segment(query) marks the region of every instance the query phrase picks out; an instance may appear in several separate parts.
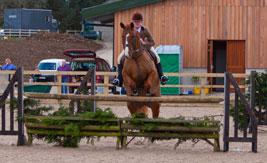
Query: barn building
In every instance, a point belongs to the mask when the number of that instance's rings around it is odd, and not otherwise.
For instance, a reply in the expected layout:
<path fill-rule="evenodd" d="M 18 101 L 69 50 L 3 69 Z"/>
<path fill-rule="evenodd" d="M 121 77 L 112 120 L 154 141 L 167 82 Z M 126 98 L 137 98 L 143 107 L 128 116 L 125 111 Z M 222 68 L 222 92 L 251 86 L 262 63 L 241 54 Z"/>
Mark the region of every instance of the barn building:
<path fill-rule="evenodd" d="M 242 73 L 257 69 L 258 70 L 267 69 L 267 53 L 265 52 L 267 44 L 267 0 L 144 0 L 115 0 L 93 7 L 83 9 L 82 12 L 83 17 L 89 20 L 97 20 L 103 23 L 114 23 L 114 62 L 116 65 L 116 58 L 122 49 L 121 36 L 122 31 L 119 25 L 120 22 L 129 23 L 133 13 L 138 12 L 142 13 L 144 17 L 144 25 L 148 27 L 156 42 L 156 46 L 161 45 L 181 45 L 183 48 L 183 67 L 185 71 L 218 72 L 230 71 L 236 73 Z"/>

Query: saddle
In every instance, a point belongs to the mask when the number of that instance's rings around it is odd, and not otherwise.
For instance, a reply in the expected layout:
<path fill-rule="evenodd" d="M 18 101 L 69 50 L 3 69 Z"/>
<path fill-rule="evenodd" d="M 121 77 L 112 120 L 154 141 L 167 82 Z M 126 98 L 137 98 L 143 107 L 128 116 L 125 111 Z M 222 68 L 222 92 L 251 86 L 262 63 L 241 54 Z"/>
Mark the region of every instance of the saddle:
<path fill-rule="evenodd" d="M 154 60 L 155 66 L 157 63 L 157 58 L 153 51 L 146 49 L 144 50 L 149 54 L 149 58 L 150 57 L 153 62 Z M 126 57 L 124 54 L 121 59 L 120 65 L 121 64 L 122 66 L 124 62 L 126 58 Z"/>

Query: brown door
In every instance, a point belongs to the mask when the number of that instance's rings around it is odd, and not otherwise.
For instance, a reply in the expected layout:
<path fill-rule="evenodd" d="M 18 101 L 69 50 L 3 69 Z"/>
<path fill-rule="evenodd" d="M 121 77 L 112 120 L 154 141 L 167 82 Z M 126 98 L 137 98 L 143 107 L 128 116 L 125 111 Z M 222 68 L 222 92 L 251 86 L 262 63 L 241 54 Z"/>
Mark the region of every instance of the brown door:
<path fill-rule="evenodd" d="M 235 73 L 245 73 L 245 41 L 227 41 L 227 64 L 226 68 L 228 72 Z"/>
<path fill-rule="evenodd" d="M 209 73 L 213 73 L 213 64 L 214 66 L 213 59 L 213 42 L 212 40 L 208 40 L 208 47 L 207 51 L 208 55 L 207 62 L 207 72 Z M 213 83 L 213 78 L 211 77 L 208 78 L 209 85 L 212 85 Z"/>
<path fill-rule="evenodd" d="M 235 73 L 245 73 L 245 41 L 227 41 L 227 64 L 226 68 L 228 72 Z M 243 84 L 244 84 L 245 79 L 236 79 L 239 85 L 239 86 Z M 240 89 L 244 92 L 246 90 L 244 89 Z M 231 89 L 231 93 L 232 92 L 235 90 Z"/>

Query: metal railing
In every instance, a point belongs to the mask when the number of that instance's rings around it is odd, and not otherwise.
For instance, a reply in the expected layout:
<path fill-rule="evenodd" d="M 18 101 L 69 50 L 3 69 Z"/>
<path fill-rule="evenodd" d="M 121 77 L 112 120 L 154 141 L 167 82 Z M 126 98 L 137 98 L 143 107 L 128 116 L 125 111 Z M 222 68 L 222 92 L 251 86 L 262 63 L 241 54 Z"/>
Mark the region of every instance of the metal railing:
<path fill-rule="evenodd" d="M 225 78 L 224 99 L 224 139 L 223 137 L 224 145 L 224 151 L 228 151 L 229 149 L 229 143 L 232 142 L 251 142 L 252 144 L 252 150 L 253 152 L 257 152 L 257 120 L 255 115 L 253 111 L 254 109 L 254 105 L 247 100 L 241 90 L 236 80 L 231 73 L 226 72 L 225 74 Z M 234 136 L 230 136 L 230 92 L 231 92 L 230 88 L 230 84 L 234 86 L 235 99 L 234 102 Z M 253 101 L 255 97 L 253 92 L 255 89 L 252 82 L 252 86 L 250 94 L 250 100 Z M 243 114 L 245 120 L 243 120 L 241 127 L 240 125 L 241 119 L 239 115 Z M 238 130 L 242 128 L 243 134 L 244 135 L 239 135 Z M 252 133 L 251 136 L 247 133 L 250 127 Z M 243 113 L 239 108 L 243 106 L 245 108 Z"/>
<path fill-rule="evenodd" d="M 25 144 L 24 139 L 24 125 L 23 121 L 24 114 L 23 91 L 23 70 L 22 68 L 18 68 L 10 80 L 5 90 L 1 96 L 0 97 L 1 122 L 0 120 L 1 126 L 0 135 L 18 135 L 18 145 L 23 145 Z M 14 86 L 16 82 L 17 84 L 17 93 L 18 91 L 17 98 L 17 109 L 18 109 L 17 113 L 17 117 L 16 118 L 15 109 L 15 105 L 14 101 L 15 97 L 14 92 Z M 8 95 L 10 101 L 9 108 L 10 114 L 9 112 L 10 119 L 5 117 L 9 114 L 5 114 L 7 113 L 6 103 L 8 99 Z M 10 120 L 9 124 L 10 124 L 9 130 L 6 125 L 6 120 L 8 119 Z M 14 126 L 14 124 L 17 120 L 18 124 L 18 129 L 16 130 Z"/>

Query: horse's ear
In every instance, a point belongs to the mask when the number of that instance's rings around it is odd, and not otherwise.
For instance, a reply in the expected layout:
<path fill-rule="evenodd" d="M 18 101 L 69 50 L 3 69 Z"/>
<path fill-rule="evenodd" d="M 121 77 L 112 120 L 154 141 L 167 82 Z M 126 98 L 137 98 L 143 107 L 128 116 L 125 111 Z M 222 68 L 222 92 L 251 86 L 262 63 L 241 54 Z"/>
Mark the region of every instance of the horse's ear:
<path fill-rule="evenodd" d="M 121 28 L 125 29 L 125 25 L 121 22 L 120 24 Z"/>
<path fill-rule="evenodd" d="M 130 25 L 131 29 L 135 28 L 134 27 L 134 23 L 132 21 Z"/>

